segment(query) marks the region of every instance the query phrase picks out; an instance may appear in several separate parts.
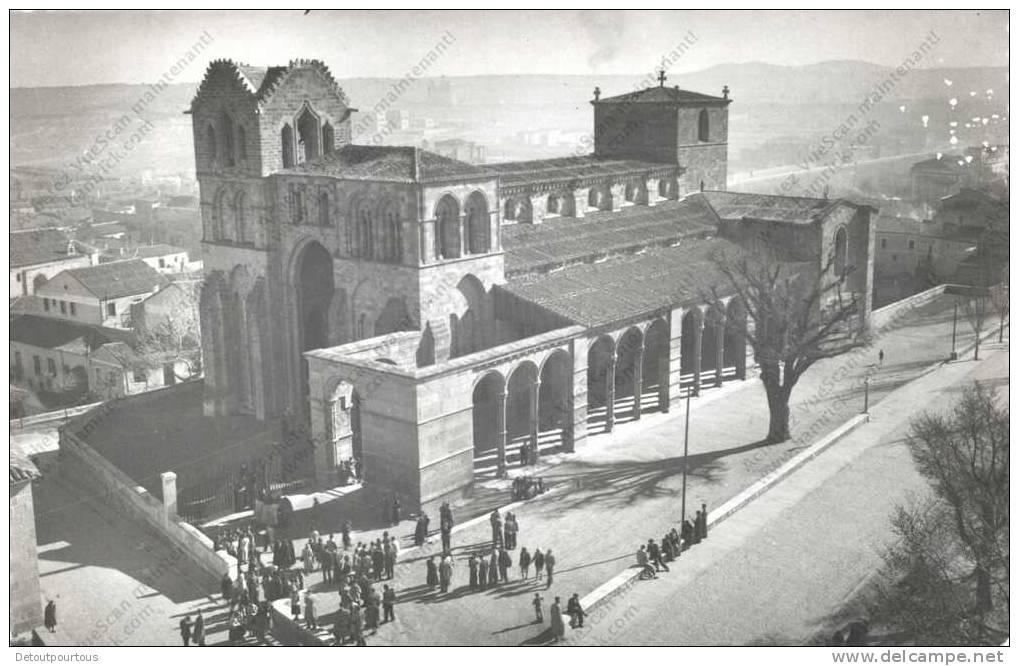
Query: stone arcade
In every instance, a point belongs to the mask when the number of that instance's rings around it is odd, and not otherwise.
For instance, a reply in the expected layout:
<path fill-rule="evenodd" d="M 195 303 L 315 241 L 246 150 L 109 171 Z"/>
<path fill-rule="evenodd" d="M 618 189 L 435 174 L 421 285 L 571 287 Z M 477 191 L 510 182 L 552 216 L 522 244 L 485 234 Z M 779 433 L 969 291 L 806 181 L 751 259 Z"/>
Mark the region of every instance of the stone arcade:
<path fill-rule="evenodd" d="M 848 288 L 864 297 L 868 315 L 872 276 L 872 209 L 848 202 L 725 192 L 729 91 L 715 97 L 661 85 L 620 96 L 594 99 L 595 153 L 590 155 L 476 166 L 410 147 L 351 144 L 351 106 L 327 68 L 316 60 L 263 69 L 221 60 L 211 64 L 191 107 L 204 232 L 205 282 L 201 301 L 207 414 L 248 413 L 260 419 L 301 418 L 313 434 L 316 473 L 327 480 L 337 462 L 353 454 L 362 459 L 368 486 L 399 494 L 409 508 L 467 493 L 477 478 L 503 473 L 517 461 L 521 442 L 535 442 L 541 454 L 580 447 L 589 433 L 606 431 L 651 411 L 670 411 L 688 389 L 694 393 L 747 377 L 747 350 L 740 331 L 745 317 L 731 299 L 723 313 L 703 303 L 708 286 L 722 283 L 710 258 L 715 251 L 763 243 L 782 248 L 786 260 L 819 263 L 834 253 L 839 269 L 851 269 Z"/>

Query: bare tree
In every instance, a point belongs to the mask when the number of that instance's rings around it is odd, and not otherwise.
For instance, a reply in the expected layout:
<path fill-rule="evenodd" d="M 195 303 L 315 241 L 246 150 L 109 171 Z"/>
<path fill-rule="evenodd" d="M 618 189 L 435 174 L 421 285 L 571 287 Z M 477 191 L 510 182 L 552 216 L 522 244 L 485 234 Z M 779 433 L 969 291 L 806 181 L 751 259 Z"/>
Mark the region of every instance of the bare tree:
<path fill-rule="evenodd" d="M 898 509 L 892 524 L 900 540 L 886 552 L 873 603 L 874 616 L 897 628 L 910 632 L 918 643 L 996 644 L 1008 636 L 1009 572 L 1009 453 L 1008 408 L 999 403 L 992 389 L 977 383 L 966 389 L 950 414 L 924 413 L 913 421 L 907 441 L 918 469 L 930 482 L 934 496 L 924 504 Z"/>
<path fill-rule="evenodd" d="M 1000 344 L 1003 340 L 1004 323 L 1009 314 L 1009 282 L 1008 267 L 1006 266 L 1002 272 L 1002 281 L 990 288 L 990 293 L 992 304 L 999 318 L 999 330 L 998 341 Z"/>
<path fill-rule="evenodd" d="M 725 279 L 725 284 L 711 288 L 713 307 L 722 308 L 721 295 L 734 292 L 747 315 L 750 324 L 745 332 L 746 340 L 753 350 L 767 397 L 770 415 L 767 441 L 774 443 L 790 439 L 789 402 L 792 390 L 804 373 L 817 361 L 838 356 L 866 343 L 863 327 L 857 324 L 863 308 L 862 296 L 843 292 L 848 270 L 839 275 L 834 271 L 835 259 L 833 254 L 819 270 L 804 263 L 767 262 L 745 253 L 732 256 L 721 253 L 712 258 Z"/>
<path fill-rule="evenodd" d="M 980 288 L 974 288 L 970 295 L 963 298 L 963 312 L 975 335 L 974 360 L 979 360 L 979 352 L 982 334 L 992 306 L 990 296 L 987 290 Z"/>
<path fill-rule="evenodd" d="M 139 355 L 154 365 L 183 362 L 187 368 L 187 377 L 178 377 L 178 379 L 187 379 L 196 375 L 200 368 L 201 331 L 199 309 L 199 290 L 195 284 L 178 282 L 174 285 L 179 288 L 180 296 L 172 301 L 168 309 L 157 312 L 146 312 L 141 326 L 137 327 L 138 341 L 136 348 Z"/>

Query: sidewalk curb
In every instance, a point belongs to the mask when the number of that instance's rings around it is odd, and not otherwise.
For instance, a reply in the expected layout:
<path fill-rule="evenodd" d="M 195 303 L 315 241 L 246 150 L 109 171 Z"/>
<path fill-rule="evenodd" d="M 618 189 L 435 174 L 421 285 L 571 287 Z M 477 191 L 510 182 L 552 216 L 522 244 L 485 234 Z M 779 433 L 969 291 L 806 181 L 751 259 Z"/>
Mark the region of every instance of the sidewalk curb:
<path fill-rule="evenodd" d="M 713 511 L 709 512 L 708 527 L 714 527 L 758 497 L 841 439 L 869 420 L 869 414 L 860 414 L 853 417 L 789 460 L 776 470 L 768 474 Z M 636 582 L 639 572 L 636 566 L 631 566 L 599 586 L 581 600 L 581 605 L 589 612 L 598 605 Z"/>

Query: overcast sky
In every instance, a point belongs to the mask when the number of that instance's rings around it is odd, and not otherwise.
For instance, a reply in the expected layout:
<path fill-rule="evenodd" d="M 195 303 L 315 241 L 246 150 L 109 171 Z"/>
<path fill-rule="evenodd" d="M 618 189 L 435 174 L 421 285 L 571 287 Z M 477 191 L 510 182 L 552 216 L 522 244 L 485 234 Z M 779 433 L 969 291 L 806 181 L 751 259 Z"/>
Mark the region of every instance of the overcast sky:
<path fill-rule="evenodd" d="M 727 62 L 759 61 L 782 65 L 798 65 L 830 60 L 863 60 L 886 65 L 898 65 L 932 29 L 941 37 L 934 56 L 924 66 L 1008 65 L 1008 15 L 1006 11 L 877 11 L 867 12 L 789 11 L 609 12 L 589 11 L 389 12 L 300 10 L 289 12 L 81 12 L 19 13 L 11 16 L 11 87 L 155 82 L 206 31 L 213 41 L 196 66 L 180 75 L 177 81 L 199 81 L 209 59 L 228 58 L 257 65 L 284 64 L 295 57 L 323 59 L 338 78 L 404 75 L 448 30 L 454 45 L 429 71 L 429 75 L 464 75 L 520 73 L 577 74 L 631 74 L 648 71 L 691 30 L 698 40 L 670 70 L 674 72 L 692 71 Z"/>

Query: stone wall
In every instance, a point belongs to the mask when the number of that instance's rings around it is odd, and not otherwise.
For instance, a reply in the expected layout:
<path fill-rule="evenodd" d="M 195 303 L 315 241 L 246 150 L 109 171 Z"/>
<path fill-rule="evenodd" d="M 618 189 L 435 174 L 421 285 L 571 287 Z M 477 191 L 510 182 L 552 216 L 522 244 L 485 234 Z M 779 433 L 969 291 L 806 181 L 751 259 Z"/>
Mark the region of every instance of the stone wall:
<path fill-rule="evenodd" d="M 31 482 L 12 482 L 10 488 L 10 561 L 9 577 L 10 600 L 10 632 L 11 636 L 30 631 L 43 623 L 43 617 L 37 553 L 36 533 Z"/>

